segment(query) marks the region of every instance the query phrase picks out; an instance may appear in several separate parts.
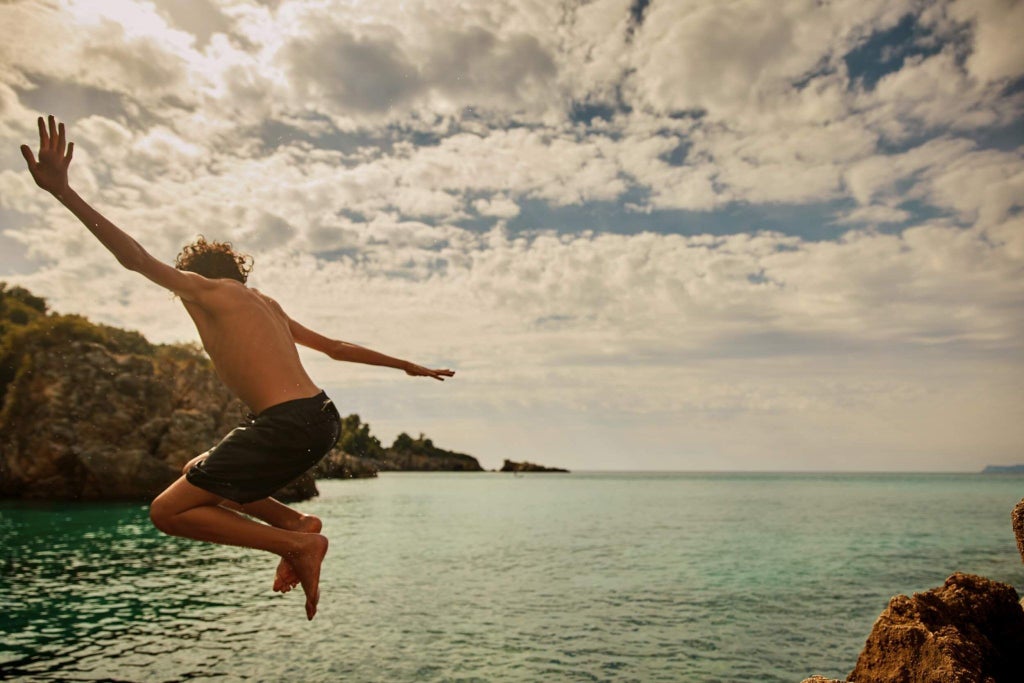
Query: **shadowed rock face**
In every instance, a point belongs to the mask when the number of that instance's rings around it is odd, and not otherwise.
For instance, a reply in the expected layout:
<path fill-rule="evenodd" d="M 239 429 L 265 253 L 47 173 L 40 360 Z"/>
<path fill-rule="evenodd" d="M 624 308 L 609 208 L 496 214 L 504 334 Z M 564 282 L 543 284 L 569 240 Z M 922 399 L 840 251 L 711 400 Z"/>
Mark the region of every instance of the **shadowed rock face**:
<path fill-rule="evenodd" d="M 195 346 L 154 346 L 137 333 L 94 324 L 79 316 L 49 314 L 44 300 L 21 288 L 0 284 L 0 497 L 83 500 L 118 499 L 149 500 L 180 476 L 184 463 L 209 449 L 243 419 L 247 409 L 223 386 L 205 355 Z M 342 420 L 342 435 L 335 449 L 310 471 L 273 495 L 284 501 L 303 500 L 318 495 L 315 478 L 375 477 L 378 470 L 421 470 L 482 471 L 478 461 L 471 456 L 439 448 L 421 434 L 417 439 L 401 433 L 392 447 L 384 449 L 356 414 Z"/>
<path fill-rule="evenodd" d="M 204 356 L 187 348 L 171 348 L 169 353 L 130 353 L 95 342 L 71 341 L 56 350 L 49 348 L 29 349 L 21 359 L 21 369 L 6 390 L 0 420 L 0 497 L 78 500 L 132 499 L 149 501 L 181 475 L 184 464 L 213 446 L 245 417 L 247 408 L 225 388 Z M 281 501 L 302 501 L 318 495 L 314 476 L 340 478 L 376 476 L 376 471 L 355 458 L 335 450 L 315 469 L 275 493 Z"/>
<path fill-rule="evenodd" d="M 1024 670 L 1024 612 L 1014 587 L 974 575 L 955 573 L 942 586 L 910 597 L 899 595 L 891 599 L 889 605 L 876 622 L 853 671 L 846 680 L 859 683 L 913 682 L 930 683 L 1009 683 L 1021 681 Z"/>
<path fill-rule="evenodd" d="M 243 406 L 222 386 L 203 357 L 184 354 L 149 355 L 119 352 L 94 341 L 71 341 L 57 349 L 29 346 L 21 360 L 21 368 L 5 393 L 0 435 L 0 496 L 73 499 L 151 498 L 180 475 L 183 464 L 212 446 L 244 416 Z"/>

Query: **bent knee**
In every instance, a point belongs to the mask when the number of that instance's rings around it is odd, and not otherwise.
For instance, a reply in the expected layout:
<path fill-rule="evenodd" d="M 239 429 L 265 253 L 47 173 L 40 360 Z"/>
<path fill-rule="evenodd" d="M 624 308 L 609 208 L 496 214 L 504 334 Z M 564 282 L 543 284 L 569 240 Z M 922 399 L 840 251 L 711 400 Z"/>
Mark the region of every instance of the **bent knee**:
<path fill-rule="evenodd" d="M 173 535 L 174 521 L 175 511 L 165 502 L 158 497 L 151 503 L 149 513 L 150 520 L 157 529 L 164 533 Z"/>

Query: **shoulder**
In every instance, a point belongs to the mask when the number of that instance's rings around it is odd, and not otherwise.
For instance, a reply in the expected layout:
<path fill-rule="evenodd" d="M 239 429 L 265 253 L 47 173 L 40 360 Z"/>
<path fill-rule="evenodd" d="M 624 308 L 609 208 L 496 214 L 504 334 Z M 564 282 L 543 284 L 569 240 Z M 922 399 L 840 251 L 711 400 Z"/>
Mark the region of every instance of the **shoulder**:
<path fill-rule="evenodd" d="M 281 319 L 290 323 L 290 318 L 281 305 L 276 300 L 254 288 L 249 288 L 249 291 L 256 297 L 262 301 Z"/>
<path fill-rule="evenodd" d="M 241 283 L 234 280 L 222 278 L 208 278 L 195 273 L 188 272 L 183 273 L 194 281 L 189 297 L 181 296 L 185 300 L 189 300 L 200 307 L 208 309 L 217 309 L 228 306 L 235 307 L 246 299 L 256 296 L 253 291 Z"/>
<path fill-rule="evenodd" d="M 284 312 L 280 305 L 276 300 L 257 289 L 249 287 L 248 291 L 271 306 L 276 310 Z"/>

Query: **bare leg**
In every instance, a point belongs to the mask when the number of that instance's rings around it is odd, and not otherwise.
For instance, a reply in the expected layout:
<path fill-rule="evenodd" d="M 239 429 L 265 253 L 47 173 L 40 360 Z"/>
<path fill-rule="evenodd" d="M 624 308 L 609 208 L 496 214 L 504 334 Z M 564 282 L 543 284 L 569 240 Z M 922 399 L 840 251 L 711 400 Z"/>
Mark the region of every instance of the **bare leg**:
<path fill-rule="evenodd" d="M 253 516 L 279 528 L 306 533 L 319 533 L 322 528 L 322 522 L 318 517 L 299 512 L 272 498 L 267 498 L 251 503 L 241 504 L 228 500 L 221 501 L 221 506 Z M 273 583 L 273 591 L 285 593 L 295 588 L 300 582 L 299 576 L 286 558 L 282 557 L 277 566 Z"/>
<path fill-rule="evenodd" d="M 322 528 L 322 522 L 318 517 L 299 512 L 273 498 L 268 497 L 251 503 L 241 504 L 228 500 L 222 500 L 221 506 L 253 516 L 279 528 L 306 533 L 319 533 Z M 273 591 L 285 593 L 295 588 L 300 582 L 299 577 L 287 559 L 282 557 L 278 564 L 273 585 Z"/>
<path fill-rule="evenodd" d="M 277 528 L 308 533 L 319 533 L 322 528 L 322 521 L 315 516 L 303 514 L 272 498 L 268 497 L 251 503 L 241 504 L 225 499 L 219 503 L 223 507 L 255 517 Z M 288 592 L 300 583 L 299 577 L 287 559 L 282 557 L 278 564 L 272 589 L 279 592 Z M 182 473 L 186 474 L 191 467 L 208 457 L 208 453 L 203 453 L 193 458 L 183 466 Z"/>
<path fill-rule="evenodd" d="M 251 503 L 241 504 L 226 499 L 221 502 L 222 506 L 257 518 L 275 527 L 293 531 L 305 531 L 309 524 L 308 520 L 317 518 L 302 513 L 274 499 L 268 497 Z"/>
<path fill-rule="evenodd" d="M 307 619 L 312 619 L 316 612 L 319 595 L 320 566 L 328 547 L 328 540 L 320 534 L 295 532 L 261 524 L 220 506 L 222 498 L 191 484 L 182 476 L 155 499 L 150 507 L 150 516 L 155 525 L 165 533 L 204 541 L 259 549 L 274 553 L 288 560 L 298 576 L 306 596 Z"/>

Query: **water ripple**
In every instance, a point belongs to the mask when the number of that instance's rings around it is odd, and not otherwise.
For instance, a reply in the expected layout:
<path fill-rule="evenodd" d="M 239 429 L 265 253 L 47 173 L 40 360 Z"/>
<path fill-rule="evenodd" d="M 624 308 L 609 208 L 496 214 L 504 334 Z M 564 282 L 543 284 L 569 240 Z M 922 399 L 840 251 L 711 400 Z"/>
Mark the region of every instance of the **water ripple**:
<path fill-rule="evenodd" d="M 1009 480 L 741 475 L 504 477 L 496 475 L 400 474 L 367 481 L 322 483 L 322 498 L 303 506 L 323 518 L 333 546 L 323 568 L 321 613 L 311 624 L 303 618 L 301 590 L 282 596 L 269 591 L 276 558 L 259 552 L 168 538 L 153 530 L 144 505 L 0 505 L 0 574 L 6 589 L 0 596 L 0 679 L 155 681 L 217 680 L 388 681 L 793 681 L 815 671 L 841 677 L 851 669 L 867 631 L 891 594 L 929 588 L 957 568 L 1020 584 L 1024 579 L 1005 519 L 1021 488 Z"/>

